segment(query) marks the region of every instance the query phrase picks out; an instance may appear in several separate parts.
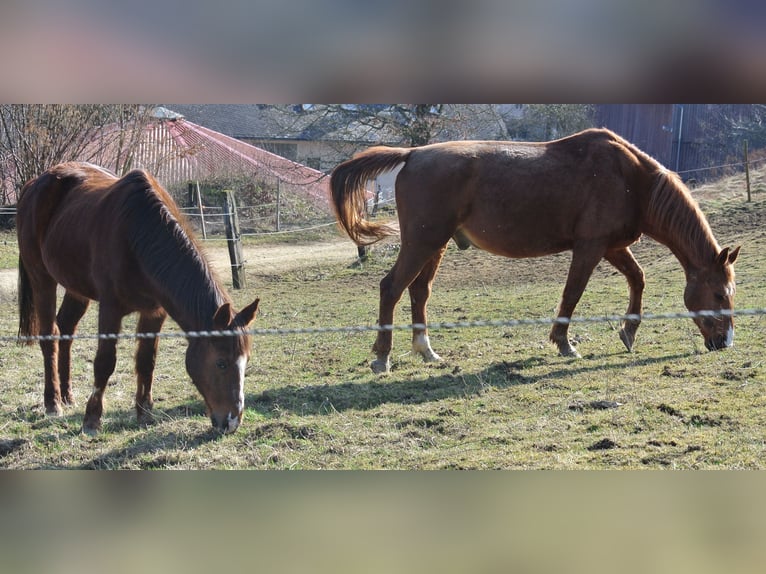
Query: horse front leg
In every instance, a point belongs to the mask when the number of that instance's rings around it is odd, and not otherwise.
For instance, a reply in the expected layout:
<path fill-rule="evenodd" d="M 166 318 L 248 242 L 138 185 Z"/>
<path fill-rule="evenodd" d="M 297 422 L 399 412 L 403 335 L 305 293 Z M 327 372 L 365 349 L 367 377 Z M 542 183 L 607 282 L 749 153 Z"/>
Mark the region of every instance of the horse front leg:
<path fill-rule="evenodd" d="M 606 260 L 625 276 L 629 286 L 629 304 L 627 310 L 627 315 L 642 315 L 642 297 L 645 286 L 645 279 L 643 270 L 637 262 L 629 248 L 625 248 L 608 252 L 605 256 Z M 627 319 L 622 322 L 620 332 L 620 338 L 628 351 L 632 351 L 635 340 L 637 330 L 641 322 L 640 319 Z"/>
<path fill-rule="evenodd" d="M 94 435 L 101 429 L 101 419 L 103 411 L 103 397 L 109 378 L 114 371 L 116 364 L 116 354 L 117 338 L 100 338 L 94 363 L 94 387 L 86 406 L 82 429 L 85 434 Z M 101 301 L 99 312 L 99 335 L 120 333 L 122 315 Z"/>
<path fill-rule="evenodd" d="M 593 271 L 604 254 L 604 249 L 601 244 L 587 243 L 582 243 L 575 246 L 566 283 L 557 315 L 559 319 L 571 319 L 573 312 L 583 293 Z M 569 322 L 555 322 L 550 333 L 550 340 L 558 346 L 560 356 L 574 357 L 579 358 L 580 354 L 568 339 L 568 332 Z"/>
<path fill-rule="evenodd" d="M 137 389 L 135 401 L 138 425 L 148 425 L 153 419 L 151 412 L 153 407 L 152 389 L 154 372 L 159 341 L 158 337 L 138 339 L 135 357 L 135 370 L 137 378 Z M 163 311 L 152 313 L 141 313 L 138 323 L 137 333 L 159 333 L 166 318 L 167 314 Z"/>
<path fill-rule="evenodd" d="M 419 274 L 409 287 L 412 312 L 412 324 L 427 324 L 427 303 L 431 293 L 433 280 L 435 276 L 446 248 L 445 246 L 427 262 Z M 427 329 L 414 329 L 412 335 L 412 343 L 413 351 L 421 356 L 425 362 L 438 362 L 442 360 L 440 356 L 434 352 L 431 347 Z"/>
<path fill-rule="evenodd" d="M 67 292 L 64 297 L 57 315 L 57 322 L 61 336 L 70 336 L 75 333 L 77 325 L 89 306 L 89 300 L 79 298 Z M 64 404 L 73 405 L 74 401 L 71 386 L 71 348 L 73 342 L 71 338 L 64 338 L 59 341 L 58 368 L 61 398 Z"/>

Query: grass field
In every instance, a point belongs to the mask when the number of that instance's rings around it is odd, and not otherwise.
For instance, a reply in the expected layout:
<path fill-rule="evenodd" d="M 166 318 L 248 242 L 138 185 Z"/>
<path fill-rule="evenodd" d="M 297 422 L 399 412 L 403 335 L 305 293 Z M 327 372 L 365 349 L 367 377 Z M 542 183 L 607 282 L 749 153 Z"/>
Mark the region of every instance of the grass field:
<path fill-rule="evenodd" d="M 256 336 L 246 383 L 246 411 L 243 424 L 234 435 L 220 436 L 211 430 L 202 401 L 183 370 L 185 340 L 162 340 L 155 382 L 155 425 L 139 429 L 133 407 L 132 340 L 119 343 L 117 370 L 107 390 L 103 432 L 93 439 L 79 432 L 90 386 L 95 341 L 77 341 L 72 354 L 76 404 L 60 418 L 46 418 L 42 403 L 42 364 L 39 349 L 0 342 L 0 468 L 109 468 L 400 469 L 697 469 L 766 468 L 766 372 L 763 349 L 766 324 L 762 316 L 738 317 L 734 349 L 718 352 L 705 352 L 702 337 L 690 319 L 644 321 L 633 353 L 626 353 L 613 323 L 574 323 L 570 329 L 583 359 L 560 358 L 547 340 L 548 326 L 453 328 L 431 331 L 433 349 L 445 359 L 442 364 L 424 364 L 410 353 L 409 332 L 394 332 L 394 365 L 391 374 L 376 377 L 369 369 L 374 332 Z M 368 264 L 354 266 L 353 245 L 346 259 L 315 257 L 289 269 L 258 264 L 259 244 L 248 247 L 248 289 L 232 293 L 239 306 L 259 295 L 263 304 L 254 328 L 374 325 L 377 315 L 378 283 L 396 258 L 396 244 L 377 245 Z M 570 254 L 531 260 L 507 260 L 474 250 L 462 252 L 451 246 L 436 281 L 429 308 L 431 322 L 552 317 L 560 299 Z M 722 246 L 743 245 L 737 265 L 737 308 L 762 308 L 766 299 L 766 197 L 756 193 L 753 203 L 744 203 L 740 177 L 695 192 Z M 644 238 L 633 251 L 646 272 L 645 313 L 683 312 L 683 271 L 668 249 Z M 598 267 L 575 314 L 579 316 L 621 315 L 627 306 L 627 284 L 608 264 Z M 18 328 L 14 298 L 0 294 L 0 335 L 13 336 Z M 13 235 L 0 236 L 0 267 L 14 268 L 17 255 Z M 95 333 L 95 305 L 82 322 L 80 332 Z M 410 323 L 408 300 L 401 301 L 395 322 Z M 224 247 L 211 243 L 210 252 L 218 258 Z M 318 243 L 309 243 L 304 250 L 320 252 Z M 128 318 L 123 330 L 133 331 L 135 322 Z"/>

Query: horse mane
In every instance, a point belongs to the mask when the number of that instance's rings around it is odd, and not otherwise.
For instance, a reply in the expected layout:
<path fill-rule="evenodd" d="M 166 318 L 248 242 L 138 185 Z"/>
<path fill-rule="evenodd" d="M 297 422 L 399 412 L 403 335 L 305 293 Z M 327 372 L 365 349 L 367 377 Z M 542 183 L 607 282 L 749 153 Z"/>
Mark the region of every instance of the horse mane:
<path fill-rule="evenodd" d="M 667 245 L 679 259 L 689 261 L 689 254 L 702 254 L 709 251 L 715 256 L 720 249 L 705 216 L 678 174 L 667 169 L 653 157 L 610 130 L 596 130 L 610 139 L 610 144 L 619 149 L 627 163 L 623 165 L 624 172 L 640 173 L 651 179 L 649 185 L 650 193 L 644 216 L 647 234 Z"/>
<path fill-rule="evenodd" d="M 705 216 L 678 175 L 661 167 L 652 187 L 646 214 L 646 218 L 652 229 L 661 232 L 664 241 L 676 252 L 675 246 L 688 246 L 685 253 L 699 253 L 708 248 L 716 255 L 720 249 L 709 224 Z"/>
<path fill-rule="evenodd" d="M 138 263 L 160 291 L 178 308 L 167 310 L 172 315 L 182 309 L 193 317 L 205 328 L 210 328 L 214 314 L 220 305 L 230 301 L 218 278 L 203 255 L 203 251 L 186 220 L 171 197 L 153 177 L 142 170 L 133 170 L 120 179 L 116 186 L 127 188 L 121 209 L 128 222 L 127 231 L 130 243 Z M 191 279 L 202 278 L 202 281 Z"/>

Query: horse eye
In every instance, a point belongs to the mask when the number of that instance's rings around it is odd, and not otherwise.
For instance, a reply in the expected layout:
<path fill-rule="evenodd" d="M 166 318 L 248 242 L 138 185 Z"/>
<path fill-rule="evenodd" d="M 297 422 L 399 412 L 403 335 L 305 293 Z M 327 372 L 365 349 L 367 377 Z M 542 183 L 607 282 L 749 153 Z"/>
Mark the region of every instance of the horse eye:
<path fill-rule="evenodd" d="M 218 359 L 216 362 L 216 367 L 221 370 L 225 370 L 228 366 L 228 362 L 223 359 Z"/>
<path fill-rule="evenodd" d="M 719 302 L 723 302 L 725 299 L 724 295 L 723 295 L 719 293 L 715 293 L 714 295 L 715 299 Z"/>

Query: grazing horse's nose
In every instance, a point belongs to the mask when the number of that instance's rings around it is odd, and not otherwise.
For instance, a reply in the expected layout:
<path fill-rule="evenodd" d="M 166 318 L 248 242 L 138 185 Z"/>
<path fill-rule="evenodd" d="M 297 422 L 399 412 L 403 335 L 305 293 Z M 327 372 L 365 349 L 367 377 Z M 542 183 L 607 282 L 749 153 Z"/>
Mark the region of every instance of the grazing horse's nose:
<path fill-rule="evenodd" d="M 211 415 L 211 421 L 214 428 L 219 431 L 225 433 L 232 433 L 238 428 L 240 421 L 240 416 L 234 415 L 230 412 L 225 415 L 217 415 L 215 414 Z"/>
<path fill-rule="evenodd" d="M 733 346 L 733 329 L 731 329 L 725 334 L 719 335 L 710 338 L 705 341 L 705 345 L 707 349 L 711 351 L 724 349 L 729 348 Z"/>

